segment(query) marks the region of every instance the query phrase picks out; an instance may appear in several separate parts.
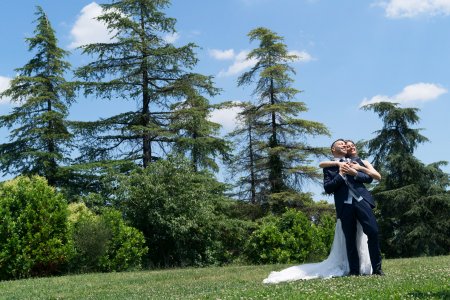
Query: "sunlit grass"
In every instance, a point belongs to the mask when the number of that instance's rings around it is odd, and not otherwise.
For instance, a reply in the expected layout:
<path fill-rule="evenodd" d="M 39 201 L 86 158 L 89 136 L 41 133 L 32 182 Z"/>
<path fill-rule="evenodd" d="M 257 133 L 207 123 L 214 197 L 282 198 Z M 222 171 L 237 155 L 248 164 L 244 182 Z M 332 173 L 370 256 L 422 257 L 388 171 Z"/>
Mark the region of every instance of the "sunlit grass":
<path fill-rule="evenodd" d="M 279 265 L 214 267 L 194 269 L 182 269 L 117 273 L 93 274 L 9 281 L 0 282 L 0 299 L 281 299 L 285 300 L 290 299 L 450 299 L 450 256 L 437 257 L 388 260 L 384 260 L 385 277 L 374 276 L 348 277 L 293 282 L 275 285 L 263 285 L 262 281 L 272 270 L 279 270 L 285 267 Z"/>

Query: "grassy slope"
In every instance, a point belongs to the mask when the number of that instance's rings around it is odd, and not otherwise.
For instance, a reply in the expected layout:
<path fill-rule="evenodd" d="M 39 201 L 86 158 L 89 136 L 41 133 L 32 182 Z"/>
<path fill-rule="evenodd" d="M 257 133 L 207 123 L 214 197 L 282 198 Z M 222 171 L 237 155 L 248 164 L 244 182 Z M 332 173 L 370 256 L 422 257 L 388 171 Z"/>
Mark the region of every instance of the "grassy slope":
<path fill-rule="evenodd" d="M 438 257 L 384 260 L 384 269 L 387 275 L 383 277 L 375 276 L 349 277 L 303 281 L 273 285 L 262 285 L 262 280 L 273 270 L 279 270 L 287 266 L 272 265 L 260 266 L 239 266 L 153 271 L 81 275 L 0 282 L 0 299 L 284 299 L 443 299 L 450 299 L 450 256 Z"/>

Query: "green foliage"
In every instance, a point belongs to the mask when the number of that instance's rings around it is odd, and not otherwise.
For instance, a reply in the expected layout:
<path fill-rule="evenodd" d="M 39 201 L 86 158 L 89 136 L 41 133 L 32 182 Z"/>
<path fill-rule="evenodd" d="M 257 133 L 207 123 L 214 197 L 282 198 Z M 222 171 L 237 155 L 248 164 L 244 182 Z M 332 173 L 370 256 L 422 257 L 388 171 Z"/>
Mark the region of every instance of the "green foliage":
<path fill-rule="evenodd" d="M 112 232 L 101 219 L 93 213 L 82 203 L 73 203 L 69 205 L 70 216 L 69 214 L 69 221 L 75 252 L 75 254 L 71 261 L 70 270 L 84 272 L 97 271 L 100 257 L 104 255 L 107 249 L 109 240 L 111 239 Z"/>
<path fill-rule="evenodd" d="M 77 69 L 75 75 L 85 82 L 79 82 L 86 94 L 95 94 L 98 98 L 109 99 L 116 98 L 127 101 L 135 101 L 138 108 L 134 111 L 125 112 L 97 121 L 75 123 L 79 135 L 90 142 L 82 144 L 80 159 L 88 162 L 122 160 L 134 161 L 146 168 L 177 140 L 181 144 L 182 136 L 170 128 L 172 120 L 170 105 L 179 100 L 204 93 L 211 96 L 218 92 L 212 85 L 212 78 L 189 72 L 198 63 L 194 51 L 196 47 L 192 42 L 179 48 L 163 39 L 165 35 L 174 33 L 176 20 L 167 16 L 163 11 L 171 4 L 168 0 L 123 0 L 101 5 L 104 13 L 97 19 L 105 24 L 115 34 L 113 43 L 98 43 L 82 46 L 83 53 L 92 56 L 97 59 Z M 207 158 L 208 151 L 198 151 L 189 145 L 189 149 L 198 159 L 198 163 L 205 163 L 209 166 L 215 167 Z M 219 151 L 224 145 L 213 145 L 207 141 L 202 144 Z M 214 129 L 213 124 L 207 125 Z"/>
<path fill-rule="evenodd" d="M 190 76 L 193 77 L 193 82 L 189 82 L 189 85 L 179 87 L 181 95 L 186 97 L 186 99 L 172 105 L 172 121 L 170 125 L 171 131 L 176 132 L 175 144 L 174 148 L 178 153 L 187 154 L 190 158 L 195 169 L 207 168 L 217 172 L 219 168 L 214 159 L 216 156 L 220 155 L 225 158 L 230 149 L 228 143 L 224 139 L 217 137 L 221 125 L 207 120 L 210 116 L 212 109 L 218 106 L 210 105 L 209 100 L 198 93 L 192 84 L 199 80 L 204 81 L 203 75 Z M 210 79 L 206 81 L 212 87 Z"/>
<path fill-rule="evenodd" d="M 214 250 L 214 264 L 222 265 L 235 262 L 239 263 L 246 260 L 242 252 L 252 231 L 255 230 L 256 224 L 253 220 L 260 212 L 259 206 L 257 206 L 229 199 L 224 199 L 218 203 L 215 214 L 216 218 L 213 225 L 215 231 L 214 236 L 214 241 L 215 245 Z"/>
<path fill-rule="evenodd" d="M 449 184 L 441 185 L 439 178 L 444 178 L 448 183 L 448 175 L 435 165 L 425 165 L 418 163 L 414 173 L 417 181 L 411 184 L 392 189 L 386 190 L 382 186 L 375 188 L 374 194 L 379 204 L 379 221 L 382 232 L 382 248 L 386 255 L 392 257 L 406 257 L 428 255 L 444 255 L 450 253 L 450 239 L 448 235 L 450 228 L 450 193 L 444 189 Z"/>
<path fill-rule="evenodd" d="M 412 155 L 417 146 L 429 140 L 426 137 L 420 134 L 421 129 L 414 129 L 409 126 L 418 123 L 420 119 L 417 114 L 419 110 L 418 108 L 400 108 L 398 103 L 383 102 L 365 105 L 363 110 L 373 110 L 383 121 L 383 125 L 382 129 L 375 132 L 378 135 L 368 143 L 369 153 L 374 156 L 374 167 L 377 169 L 383 169 L 384 164 L 388 162 L 390 157 L 395 154 L 401 156 L 408 155 Z"/>
<path fill-rule="evenodd" d="M 75 255 L 71 262 L 71 271 L 85 272 L 92 271 L 122 271 L 140 267 L 143 256 L 147 253 L 143 234 L 136 229 L 125 224 L 120 213 L 113 209 L 108 208 L 103 210 L 101 215 L 96 215 L 82 203 L 73 203 L 69 205 L 70 213 L 69 219 L 75 251 Z"/>
<path fill-rule="evenodd" d="M 376 103 L 365 107 L 365 109 L 374 111 L 382 118 L 383 128 L 377 132 L 377 136 L 368 142 L 369 151 L 375 158 L 375 166 L 381 169 L 383 176 L 381 182 L 373 191 L 375 197 L 378 203 L 378 217 L 382 239 L 381 249 L 389 257 L 403 257 L 427 255 L 440 255 L 450 253 L 450 238 L 448 234 L 450 230 L 450 195 L 448 191 L 450 184 L 449 175 L 440 168 L 448 162 L 438 162 L 426 165 L 419 161 L 413 154 L 416 147 L 428 139 L 420 134 L 420 129 L 414 129 L 409 125 L 419 123 L 418 108 L 399 108 L 397 104 L 387 103 Z"/>
<path fill-rule="evenodd" d="M 314 205 L 314 201 L 312 197 L 311 193 L 301 193 L 294 190 L 285 190 L 285 191 L 269 194 L 267 204 L 270 207 L 270 211 L 276 214 L 280 214 L 286 210 L 286 208 L 293 208 L 305 211 L 310 207 Z"/>
<path fill-rule="evenodd" d="M 68 53 L 57 46 L 57 39 L 49 21 L 42 8 L 37 7 L 35 36 L 26 39 L 29 45 L 29 51 L 34 51 L 35 55 L 24 67 L 16 69 L 18 75 L 12 79 L 10 87 L 0 94 L 0 97 L 9 97 L 15 105 L 10 114 L 0 116 L 0 123 L 2 127 L 13 129 L 10 133 L 10 142 L 0 144 L 0 169 L 3 173 L 26 175 L 38 175 L 46 177 L 50 185 L 65 186 L 65 174 L 60 170 L 60 166 L 68 163 L 72 141 L 72 136 L 68 128 L 68 107 L 74 98 L 74 88 L 62 77 L 71 65 L 63 59 Z"/>
<path fill-rule="evenodd" d="M 269 216 L 262 219 L 259 227 L 253 232 L 248 241 L 245 251 L 249 260 L 254 263 L 285 263 L 304 262 L 308 259 L 322 257 L 327 254 L 331 244 L 332 236 L 334 232 L 334 224 L 329 217 L 324 217 L 320 226 L 317 226 L 308 219 L 304 213 L 291 209 L 280 216 Z"/>
<path fill-rule="evenodd" d="M 258 136 L 256 130 L 256 126 L 254 118 L 254 112 L 257 108 L 249 103 L 242 103 L 238 106 L 243 110 L 238 114 L 237 118 L 242 126 L 237 126 L 234 131 L 230 132 L 228 136 L 232 141 L 235 152 L 227 162 L 230 175 L 235 186 L 235 193 L 238 199 L 255 204 L 264 204 L 267 196 L 267 184 L 266 180 L 267 176 L 266 172 L 262 172 L 261 166 L 264 162 L 264 156 L 259 149 Z"/>
<path fill-rule="evenodd" d="M 0 280 L 56 274 L 61 272 L 72 256 L 72 247 L 68 237 L 67 216 L 67 205 L 61 194 L 56 193 L 54 189 L 47 184 L 46 180 L 38 176 L 30 177 L 20 177 L 2 184 L 0 188 L 0 217 L 2 221 L 0 225 Z"/>
<path fill-rule="evenodd" d="M 300 190 L 304 181 L 320 178 L 321 174 L 318 168 L 309 166 L 312 158 L 325 155 L 326 151 L 322 148 L 312 147 L 307 142 L 307 137 L 323 135 L 329 135 L 328 129 L 321 123 L 297 118 L 298 115 L 308 111 L 305 103 L 296 101 L 296 96 L 300 91 L 292 87 L 294 69 L 289 65 L 299 57 L 289 54 L 282 37 L 266 28 L 259 27 L 251 31 L 248 35 L 251 41 L 259 41 L 259 47 L 252 50 L 248 55 L 248 60 L 255 60 L 256 64 L 248 71 L 241 75 L 238 80 L 238 86 L 245 86 L 254 83 L 255 87 L 253 93 L 256 97 L 258 103 L 247 105 L 241 115 L 244 121 L 243 128 L 234 132 L 232 136 L 243 136 L 245 140 L 240 151 L 243 155 L 245 167 L 244 176 L 240 181 L 240 186 L 244 186 L 251 195 L 251 201 L 267 202 L 269 194 L 285 192 L 291 190 Z M 234 168 L 239 171 L 242 167 L 238 166 Z M 242 164 L 242 159 L 237 161 Z"/>
<path fill-rule="evenodd" d="M 126 225 L 119 211 L 112 209 L 105 209 L 100 217 L 108 229 L 109 228 L 112 236 L 110 240 L 105 254 L 100 259 L 100 267 L 101 271 L 122 271 L 141 267 L 143 257 L 147 254 L 148 249 L 145 245 L 145 239 L 143 234 L 138 229 Z"/>
<path fill-rule="evenodd" d="M 334 215 L 326 213 L 323 213 L 314 223 L 313 229 L 314 229 L 313 237 L 313 241 L 312 243 L 313 247 L 308 258 L 308 261 L 318 261 L 323 259 L 328 256 L 330 252 L 334 236 L 336 224 L 336 219 Z"/>
<path fill-rule="evenodd" d="M 131 172 L 128 176 L 122 176 L 119 180 L 119 188 L 115 197 L 126 217 L 133 225 L 144 233 L 149 249 L 149 264 L 159 266 L 175 266 L 200 265 L 214 262 L 219 233 L 216 224 L 221 217 L 217 211 L 218 205 L 223 199 L 224 185 L 216 181 L 212 175 L 206 171 L 196 172 L 189 161 L 179 158 L 170 158 L 166 160 L 161 160 L 154 163 L 148 168 Z"/>

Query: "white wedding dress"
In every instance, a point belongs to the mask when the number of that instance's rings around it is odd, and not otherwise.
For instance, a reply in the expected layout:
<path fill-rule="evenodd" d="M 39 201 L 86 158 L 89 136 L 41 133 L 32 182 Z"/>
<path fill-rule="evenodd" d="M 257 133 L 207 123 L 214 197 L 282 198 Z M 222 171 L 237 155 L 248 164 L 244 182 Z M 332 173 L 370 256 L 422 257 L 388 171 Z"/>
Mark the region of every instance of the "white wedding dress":
<path fill-rule="evenodd" d="M 343 276 L 349 273 L 349 267 L 346 250 L 345 239 L 340 219 L 338 219 L 336 225 L 334 238 L 330 253 L 327 259 L 318 263 L 312 263 L 295 266 L 276 272 L 271 272 L 268 277 L 262 283 L 269 284 L 273 284 L 282 282 L 320 278 L 327 278 Z M 360 262 L 360 274 L 371 274 L 372 271 L 367 242 L 367 237 L 363 232 L 361 225 L 358 222 L 357 227 L 357 245 Z"/>

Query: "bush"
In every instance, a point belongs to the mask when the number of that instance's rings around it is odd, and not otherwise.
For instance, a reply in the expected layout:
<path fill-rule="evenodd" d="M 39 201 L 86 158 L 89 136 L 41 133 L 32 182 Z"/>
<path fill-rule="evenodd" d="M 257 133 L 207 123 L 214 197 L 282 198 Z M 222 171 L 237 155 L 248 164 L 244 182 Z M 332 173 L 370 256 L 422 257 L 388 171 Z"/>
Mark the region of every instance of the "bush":
<path fill-rule="evenodd" d="M 145 239 L 143 234 L 138 229 L 126 225 L 120 212 L 111 208 L 103 210 L 101 217 L 102 222 L 110 229 L 112 235 L 109 241 L 108 246 L 104 255 L 100 257 L 99 266 L 101 271 L 123 271 L 125 270 L 141 268 L 142 258 L 147 254 L 148 249 L 145 245 Z"/>
<path fill-rule="evenodd" d="M 71 257 L 72 249 L 68 236 L 67 219 L 68 212 L 66 202 L 62 196 L 49 186 L 44 178 L 37 176 L 32 177 L 20 177 L 2 184 L 0 188 L 0 216 L 2 221 L 0 225 L 0 280 L 55 274 L 61 272 L 64 267 Z"/>
<path fill-rule="evenodd" d="M 99 260 L 106 252 L 107 247 L 112 235 L 111 231 L 99 216 L 97 216 L 82 203 L 71 203 L 69 206 L 70 215 L 69 216 L 69 221 L 74 247 L 76 253 L 71 261 L 70 271 L 75 271 L 82 272 L 97 271 L 99 268 Z"/>
<path fill-rule="evenodd" d="M 221 248 L 218 222 L 222 219 L 217 210 L 218 205 L 224 198 L 223 193 L 225 189 L 224 185 L 216 181 L 212 174 L 205 172 L 195 172 L 190 162 L 180 158 L 170 158 L 166 160 L 161 160 L 154 163 L 149 168 L 134 171 L 119 180 L 119 189 L 116 198 L 126 217 L 133 225 L 144 233 L 149 249 L 149 265 L 164 267 L 211 264 L 217 262 L 218 249 Z"/>
<path fill-rule="evenodd" d="M 232 199 L 227 199 L 229 200 L 220 201 L 215 213 L 217 217 L 214 224 L 214 228 L 216 232 L 214 235 L 216 242 L 215 254 L 216 264 L 218 265 L 222 265 L 230 263 L 246 263 L 246 259 L 244 255 L 244 251 L 245 245 L 248 240 L 250 235 L 256 228 L 256 223 L 253 221 L 255 217 L 263 214 L 260 206 Z"/>
<path fill-rule="evenodd" d="M 302 212 L 290 209 L 279 217 L 269 216 L 262 219 L 259 227 L 251 235 L 245 250 L 247 258 L 254 263 L 286 263 L 303 262 L 311 256 L 311 252 L 320 247 L 317 243 L 317 231 L 313 223 Z"/>
<path fill-rule="evenodd" d="M 82 203 L 73 203 L 69 205 L 70 213 L 69 219 L 76 254 L 71 262 L 71 270 L 80 272 L 95 271 L 123 271 L 132 268 L 139 268 L 143 257 L 147 251 L 143 234 L 136 229 L 128 226 L 124 222 L 120 213 L 112 208 L 103 209 L 101 215 L 96 215 L 91 211 Z"/>

